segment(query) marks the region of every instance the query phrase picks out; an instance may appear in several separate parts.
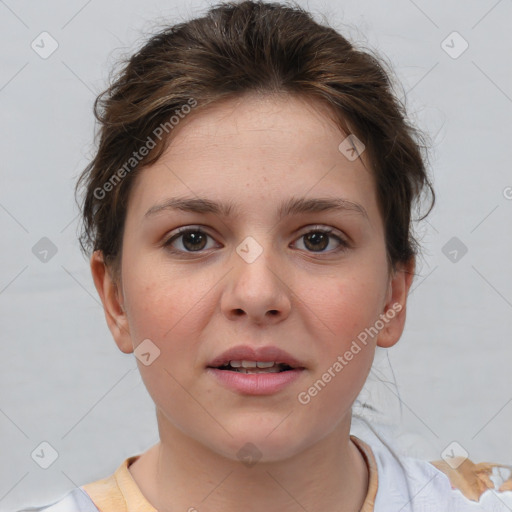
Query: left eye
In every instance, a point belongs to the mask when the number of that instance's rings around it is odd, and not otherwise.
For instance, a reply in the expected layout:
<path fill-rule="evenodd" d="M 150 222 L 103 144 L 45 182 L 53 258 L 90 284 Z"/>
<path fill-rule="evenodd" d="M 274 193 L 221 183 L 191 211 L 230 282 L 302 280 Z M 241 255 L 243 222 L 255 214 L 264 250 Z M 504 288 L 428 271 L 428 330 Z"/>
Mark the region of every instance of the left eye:
<path fill-rule="evenodd" d="M 198 228 L 185 228 L 169 238 L 164 244 L 171 252 L 181 253 L 199 252 L 207 248 L 207 239 L 212 237 L 202 230 Z M 337 242 L 338 246 L 337 248 L 342 250 L 348 247 L 347 242 L 340 237 L 332 233 L 332 229 L 324 229 L 316 228 L 301 235 L 297 240 L 304 240 L 304 245 L 308 251 L 315 252 L 330 252 L 325 250 L 333 238 Z M 181 239 L 182 248 L 176 248 L 173 243 Z"/>
<path fill-rule="evenodd" d="M 338 249 L 342 250 L 348 247 L 348 244 L 340 237 L 332 233 L 332 229 L 324 229 L 316 228 L 300 236 L 298 240 L 304 239 L 304 244 L 308 250 L 312 248 L 312 252 L 333 252 L 331 251 L 323 251 L 329 245 L 330 239 L 334 239 L 338 244 Z M 337 250 L 336 247 L 333 251 Z"/>

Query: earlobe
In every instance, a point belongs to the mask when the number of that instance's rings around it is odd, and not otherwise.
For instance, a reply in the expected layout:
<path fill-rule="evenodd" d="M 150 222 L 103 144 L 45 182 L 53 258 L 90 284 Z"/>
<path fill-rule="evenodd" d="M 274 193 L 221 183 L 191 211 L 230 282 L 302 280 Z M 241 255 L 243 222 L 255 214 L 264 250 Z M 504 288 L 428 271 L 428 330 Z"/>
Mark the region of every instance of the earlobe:
<path fill-rule="evenodd" d="M 133 346 L 129 330 L 129 326 L 126 313 L 118 286 L 114 281 L 110 272 L 104 261 L 103 256 L 101 251 L 97 250 L 92 255 L 90 261 L 91 272 L 96 289 L 101 299 L 107 324 L 117 345 L 122 352 L 127 353 L 133 352 Z"/>
<path fill-rule="evenodd" d="M 386 303 L 383 312 L 385 326 L 378 335 L 377 346 L 388 348 L 397 343 L 403 332 L 405 324 L 407 299 L 409 290 L 414 276 L 415 264 L 415 259 L 413 258 L 406 264 L 401 264 L 393 273 L 390 278 L 389 287 Z"/>

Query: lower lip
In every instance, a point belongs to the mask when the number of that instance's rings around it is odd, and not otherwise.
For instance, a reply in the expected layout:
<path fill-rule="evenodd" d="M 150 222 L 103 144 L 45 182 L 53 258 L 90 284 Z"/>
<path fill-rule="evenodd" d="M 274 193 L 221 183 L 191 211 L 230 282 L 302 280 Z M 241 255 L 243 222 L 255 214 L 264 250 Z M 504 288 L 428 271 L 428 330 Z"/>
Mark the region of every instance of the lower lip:
<path fill-rule="evenodd" d="M 305 369 L 301 368 L 281 372 L 252 374 L 220 369 L 208 367 L 207 371 L 218 379 L 227 388 L 244 394 L 255 395 L 264 395 L 276 393 L 299 378 Z"/>

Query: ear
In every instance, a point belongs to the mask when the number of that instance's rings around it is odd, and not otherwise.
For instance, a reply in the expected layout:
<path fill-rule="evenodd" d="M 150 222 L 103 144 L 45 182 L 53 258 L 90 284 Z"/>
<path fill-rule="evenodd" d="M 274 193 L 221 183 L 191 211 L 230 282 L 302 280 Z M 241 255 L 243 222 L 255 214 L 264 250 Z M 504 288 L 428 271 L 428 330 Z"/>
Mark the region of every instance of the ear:
<path fill-rule="evenodd" d="M 98 250 L 93 253 L 90 261 L 91 271 L 96 289 L 101 299 L 103 305 L 106 321 L 114 339 L 120 350 L 125 353 L 130 353 L 134 350 L 129 330 L 129 326 L 127 316 L 123 304 L 122 292 L 120 293 L 117 285 L 112 278 L 111 273 L 104 261 L 102 251 Z"/>
<path fill-rule="evenodd" d="M 407 298 L 409 290 L 413 280 L 415 268 L 415 258 L 413 257 L 408 263 L 398 265 L 397 269 L 393 270 L 390 276 L 388 291 L 386 299 L 386 303 L 381 316 L 384 322 L 384 328 L 380 331 L 377 341 L 377 346 L 388 348 L 397 343 L 401 336 L 405 325 Z"/>

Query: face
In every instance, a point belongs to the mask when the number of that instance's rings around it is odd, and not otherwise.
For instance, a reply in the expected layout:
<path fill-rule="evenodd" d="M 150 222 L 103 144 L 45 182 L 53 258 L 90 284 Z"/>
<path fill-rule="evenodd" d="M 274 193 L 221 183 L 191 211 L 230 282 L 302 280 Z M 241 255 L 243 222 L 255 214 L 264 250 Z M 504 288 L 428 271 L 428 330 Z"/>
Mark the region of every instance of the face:
<path fill-rule="evenodd" d="M 157 357 L 147 366 L 137 359 L 142 378 L 157 407 L 160 433 L 178 430 L 215 452 L 235 460 L 240 449 L 249 441 L 258 447 L 264 460 L 282 459 L 304 450 L 337 429 L 350 424 L 350 407 L 360 391 L 370 369 L 376 343 L 387 347 L 397 341 L 402 331 L 405 309 L 378 322 L 395 303 L 404 304 L 409 283 L 405 274 L 388 275 L 383 222 L 378 209 L 375 186 L 364 155 L 351 162 L 338 148 L 345 137 L 321 107 L 296 98 L 245 97 L 241 100 L 225 102 L 190 115 L 174 129 L 172 143 L 159 160 L 139 174 L 130 195 L 123 241 L 119 308 L 107 317 L 115 340 L 123 352 L 132 352 L 143 341 Z M 224 351 L 240 344 L 256 348 L 274 346 L 291 354 L 302 366 L 287 385 L 257 395 L 229 387 L 206 366 Z M 231 207 L 229 212 L 187 203 L 180 209 L 168 205 L 175 198 L 203 200 Z M 363 332 L 377 323 L 379 333 L 362 344 Z M 339 208 L 318 209 L 318 200 L 338 202 Z M 310 391 L 320 379 L 323 384 Z"/>

